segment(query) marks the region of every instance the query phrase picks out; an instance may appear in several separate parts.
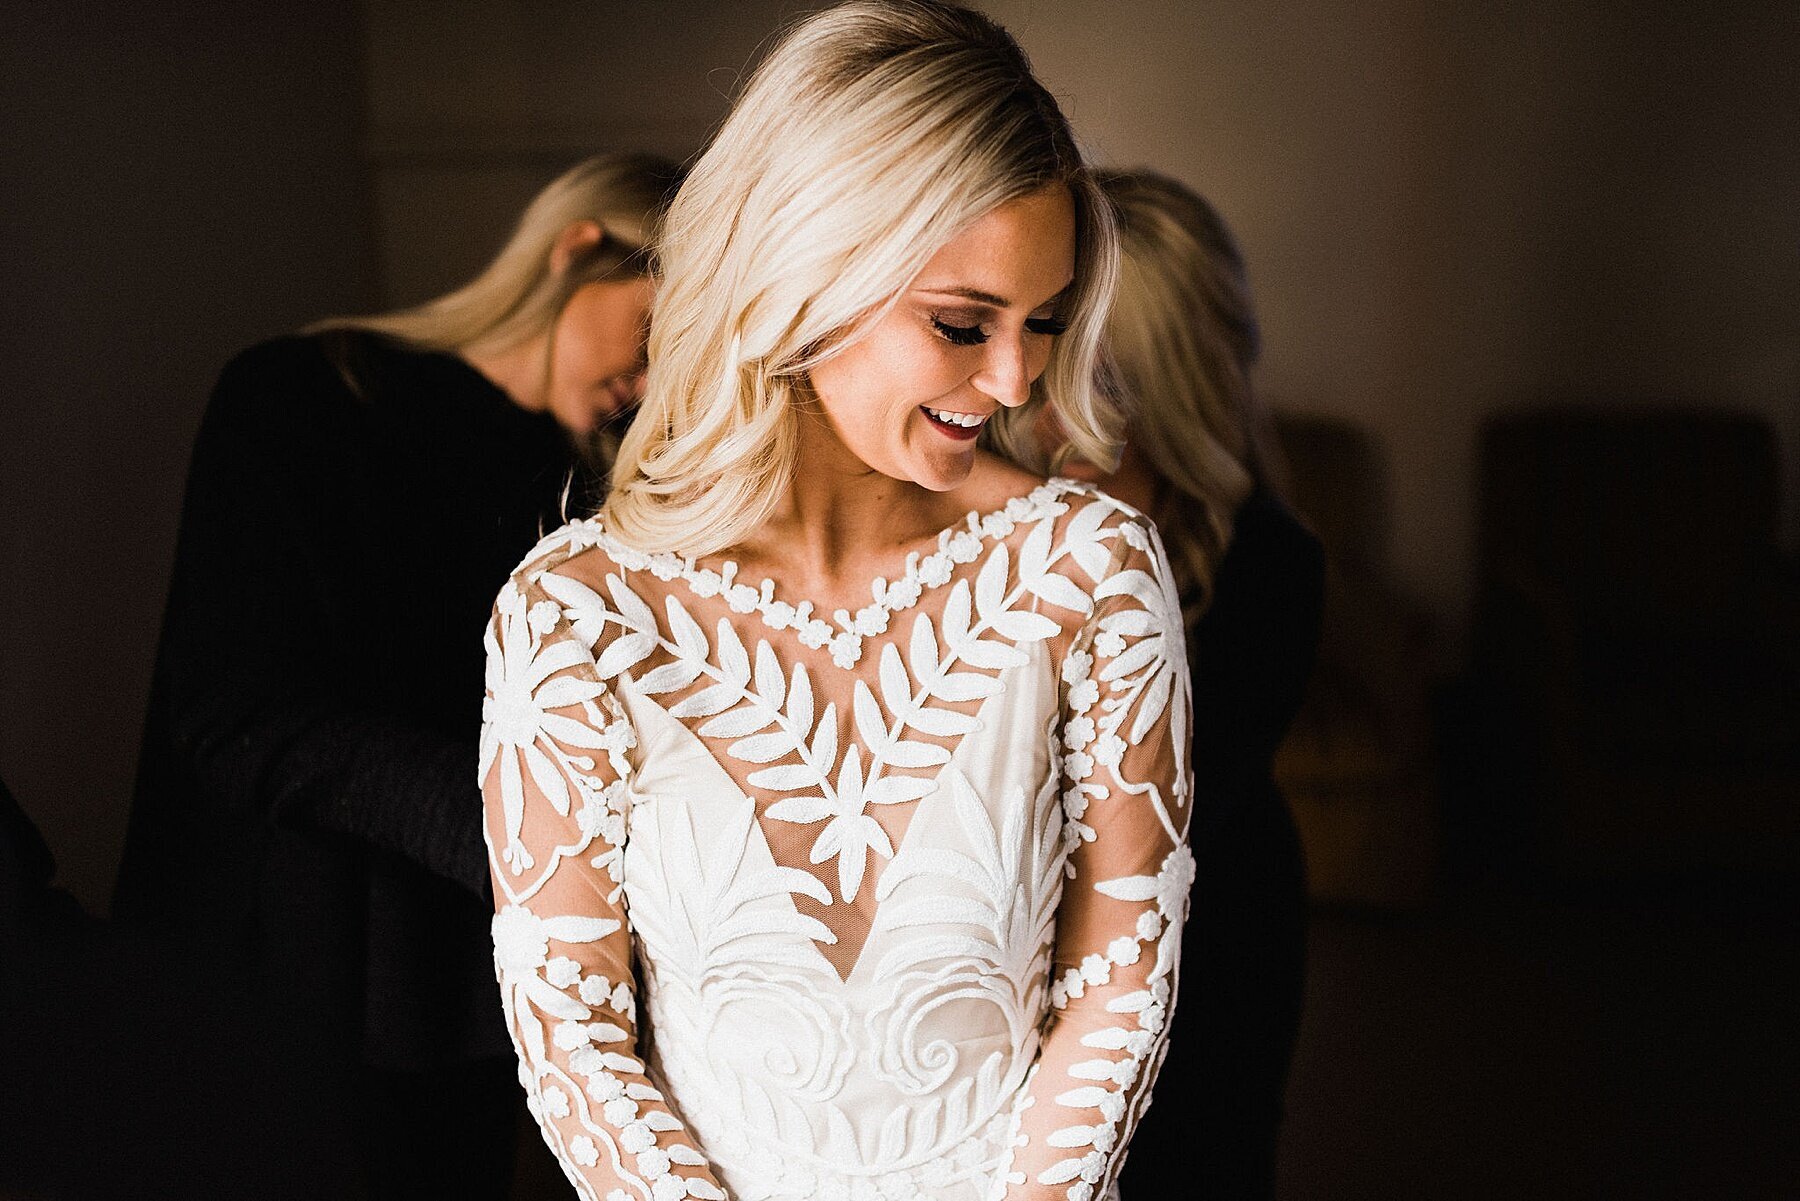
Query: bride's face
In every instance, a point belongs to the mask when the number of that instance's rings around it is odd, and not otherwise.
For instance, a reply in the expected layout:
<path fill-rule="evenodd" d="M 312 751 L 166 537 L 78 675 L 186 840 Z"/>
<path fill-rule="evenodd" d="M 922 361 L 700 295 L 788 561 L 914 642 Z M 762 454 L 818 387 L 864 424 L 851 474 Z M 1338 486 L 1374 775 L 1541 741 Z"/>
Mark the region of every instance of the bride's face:
<path fill-rule="evenodd" d="M 974 462 L 976 439 L 987 420 L 1002 408 L 1023 405 L 1047 363 L 1055 337 L 1063 330 L 1061 306 L 1073 280 L 1076 257 L 1076 219 L 1070 190 L 1058 183 L 992 209 L 936 252 L 889 313 L 843 351 L 810 372 L 811 383 L 831 430 L 849 453 L 872 470 L 937 491 L 954 489 L 968 477 Z"/>

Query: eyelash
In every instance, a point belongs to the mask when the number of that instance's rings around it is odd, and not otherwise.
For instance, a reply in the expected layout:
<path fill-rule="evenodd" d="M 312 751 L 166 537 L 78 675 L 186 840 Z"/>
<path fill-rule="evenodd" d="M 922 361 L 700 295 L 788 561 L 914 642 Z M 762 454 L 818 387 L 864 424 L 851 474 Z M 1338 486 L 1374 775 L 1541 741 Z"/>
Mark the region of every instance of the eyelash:
<path fill-rule="evenodd" d="M 978 324 L 965 326 L 948 323 L 935 314 L 931 319 L 931 324 L 938 335 L 956 346 L 973 346 L 985 343 L 989 336 Z M 1029 318 L 1025 323 L 1027 332 L 1054 337 L 1066 332 L 1066 322 L 1055 318 Z"/>

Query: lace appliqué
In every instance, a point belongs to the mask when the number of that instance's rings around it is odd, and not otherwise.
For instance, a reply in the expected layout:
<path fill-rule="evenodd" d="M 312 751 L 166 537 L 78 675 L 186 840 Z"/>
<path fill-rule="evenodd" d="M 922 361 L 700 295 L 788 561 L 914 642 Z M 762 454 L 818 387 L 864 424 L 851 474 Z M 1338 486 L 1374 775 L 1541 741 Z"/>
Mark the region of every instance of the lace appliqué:
<path fill-rule="evenodd" d="M 1185 659 L 1179 614 L 1159 542 L 1132 512 L 1070 481 L 1052 481 L 989 516 L 973 515 L 892 581 L 874 581 L 871 605 L 824 623 L 808 604 L 739 582 L 734 568 L 630 551 L 592 521 L 568 526 L 541 545 L 495 609 L 481 760 L 497 889 L 496 957 L 533 1110 L 578 1188 L 616 1187 L 661 1201 L 727 1186 L 741 1198 L 1094 1197 L 1114 1176 L 1166 1030 L 1188 882 Z M 648 1061 L 638 1053 L 638 1003 L 657 1040 Z M 838 914 L 866 916 L 849 946 Z M 801 661 L 823 649 L 831 667 Z"/>

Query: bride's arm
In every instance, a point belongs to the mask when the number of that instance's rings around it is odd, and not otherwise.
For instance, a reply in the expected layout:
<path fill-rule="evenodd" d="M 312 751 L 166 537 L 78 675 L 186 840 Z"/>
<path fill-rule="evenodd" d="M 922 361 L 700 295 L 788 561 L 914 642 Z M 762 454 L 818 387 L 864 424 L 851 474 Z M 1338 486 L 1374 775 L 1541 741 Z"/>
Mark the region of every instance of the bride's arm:
<path fill-rule="evenodd" d="M 1094 612 L 1085 620 L 1064 663 L 1063 801 L 1069 872 L 1057 916 L 1050 1013 L 1034 1075 L 1018 1101 L 1019 1128 L 1012 1162 L 994 1191 L 1010 1201 L 1083 1201 L 1103 1197 L 1116 1176 L 1161 1058 L 1175 991 L 1180 936 L 1194 864 L 1185 841 L 1193 805 L 1188 757 L 1189 690 L 1181 617 L 1163 548 L 1146 522 L 1110 519 L 1096 537 L 1111 542 L 1106 568 L 1093 583 Z"/>
<path fill-rule="evenodd" d="M 639 1037 L 630 934 L 620 886 L 620 857 L 625 838 L 625 785 L 633 736 L 621 705 L 595 669 L 593 642 L 601 622 L 575 620 L 527 574 L 502 589 L 487 635 L 488 665 L 480 766 L 496 915 L 493 925 L 496 967 L 529 1107 L 578 1194 L 593 1201 L 677 1201 L 685 1196 L 720 1201 L 726 1196 L 682 1123 L 648 1075 Z"/>

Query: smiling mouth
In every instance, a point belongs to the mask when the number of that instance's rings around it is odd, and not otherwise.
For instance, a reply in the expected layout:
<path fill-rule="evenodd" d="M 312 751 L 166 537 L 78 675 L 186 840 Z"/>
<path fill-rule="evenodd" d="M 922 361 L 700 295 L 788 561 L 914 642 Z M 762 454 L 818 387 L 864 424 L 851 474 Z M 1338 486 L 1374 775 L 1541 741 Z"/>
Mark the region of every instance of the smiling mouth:
<path fill-rule="evenodd" d="M 920 406 L 920 410 L 935 428 L 955 440 L 971 440 L 977 437 L 988 420 L 988 416 L 934 409 L 926 406 Z"/>

